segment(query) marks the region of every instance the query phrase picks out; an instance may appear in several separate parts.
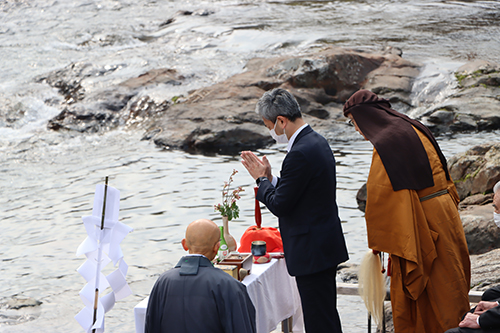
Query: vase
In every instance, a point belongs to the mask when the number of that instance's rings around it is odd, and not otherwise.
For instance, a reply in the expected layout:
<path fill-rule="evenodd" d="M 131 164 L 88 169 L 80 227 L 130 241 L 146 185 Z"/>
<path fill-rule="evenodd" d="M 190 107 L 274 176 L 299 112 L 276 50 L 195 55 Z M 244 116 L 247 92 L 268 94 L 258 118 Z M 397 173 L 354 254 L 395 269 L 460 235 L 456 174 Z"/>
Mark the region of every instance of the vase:
<path fill-rule="evenodd" d="M 228 246 L 230 252 L 236 251 L 237 245 L 237 244 L 233 236 L 229 233 L 228 222 L 228 217 L 226 216 L 222 216 L 223 224 L 223 230 L 224 238 Z"/>

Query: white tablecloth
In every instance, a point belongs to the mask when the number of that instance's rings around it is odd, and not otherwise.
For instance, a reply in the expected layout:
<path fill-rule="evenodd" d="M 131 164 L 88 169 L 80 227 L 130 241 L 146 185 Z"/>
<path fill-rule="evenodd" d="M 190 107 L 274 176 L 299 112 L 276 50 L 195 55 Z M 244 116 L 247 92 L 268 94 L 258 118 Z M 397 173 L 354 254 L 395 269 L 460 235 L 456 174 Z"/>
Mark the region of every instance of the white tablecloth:
<path fill-rule="evenodd" d="M 256 309 L 256 315 L 257 333 L 268 333 L 274 330 L 281 321 L 293 316 L 293 332 L 303 332 L 303 322 L 301 305 L 295 279 L 288 274 L 284 259 L 272 259 L 271 263 L 263 264 L 252 264 L 251 273 L 241 282 L 246 285 L 250 297 Z M 136 333 L 144 333 L 144 324 L 148 297 L 135 306 L 134 310 Z"/>

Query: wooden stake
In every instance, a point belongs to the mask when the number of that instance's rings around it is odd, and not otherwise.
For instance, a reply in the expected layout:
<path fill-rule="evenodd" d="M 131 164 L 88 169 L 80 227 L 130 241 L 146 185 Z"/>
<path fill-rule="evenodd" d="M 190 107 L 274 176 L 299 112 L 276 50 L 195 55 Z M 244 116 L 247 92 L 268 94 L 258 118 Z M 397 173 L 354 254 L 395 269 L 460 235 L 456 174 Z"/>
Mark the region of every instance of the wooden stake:
<path fill-rule="evenodd" d="M 96 321 L 98 305 L 99 289 L 98 289 L 100 269 L 99 268 L 99 263 L 101 259 L 101 251 L 99 248 L 97 269 L 96 276 L 95 298 L 94 302 L 93 321 L 93 325 L 94 325 Z M 106 176 L 105 181 L 104 193 L 103 204 L 101 220 L 101 233 L 104 228 L 105 213 L 106 203 L 107 194 L 108 180 L 108 176 Z M 99 244 L 98 246 L 100 247 L 101 240 L 99 236 Z M 96 329 L 94 328 L 91 333 L 95 333 Z"/>

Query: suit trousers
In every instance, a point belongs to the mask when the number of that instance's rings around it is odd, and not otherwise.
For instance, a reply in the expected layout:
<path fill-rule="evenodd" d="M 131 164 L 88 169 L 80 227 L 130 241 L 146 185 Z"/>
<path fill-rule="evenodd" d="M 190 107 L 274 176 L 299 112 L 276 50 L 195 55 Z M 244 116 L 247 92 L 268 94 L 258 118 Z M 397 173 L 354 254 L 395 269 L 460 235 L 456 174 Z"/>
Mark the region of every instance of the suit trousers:
<path fill-rule="evenodd" d="M 297 276 L 295 277 L 301 299 L 302 308 L 304 319 L 305 331 L 308 333 L 341 333 L 342 329 L 339 315 L 337 309 L 336 272 L 338 267 L 334 267 L 323 271 L 309 275 Z"/>
<path fill-rule="evenodd" d="M 500 286 L 497 285 L 490 288 L 485 291 L 484 292 L 481 298 L 484 301 L 492 301 L 496 300 L 500 298 Z"/>

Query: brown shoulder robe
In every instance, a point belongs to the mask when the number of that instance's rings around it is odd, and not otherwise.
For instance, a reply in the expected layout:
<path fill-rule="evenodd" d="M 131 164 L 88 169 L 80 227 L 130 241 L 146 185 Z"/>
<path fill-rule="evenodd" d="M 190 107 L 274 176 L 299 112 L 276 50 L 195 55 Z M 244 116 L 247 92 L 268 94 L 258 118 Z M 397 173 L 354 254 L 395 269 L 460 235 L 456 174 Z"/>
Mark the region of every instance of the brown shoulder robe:
<path fill-rule="evenodd" d="M 457 206 L 459 200 L 454 184 L 443 168 L 442 160 L 428 137 L 413 127 L 424 147 L 432 170 L 433 186 L 418 190 L 410 189 L 403 189 L 395 191 L 378 152 L 375 148 L 367 185 L 367 202 L 365 215 L 368 235 L 368 244 L 371 249 L 390 253 L 392 262 L 391 293 L 394 326 L 397 333 L 416 332 L 438 333 L 457 326 L 463 314 L 469 310 L 470 262 L 465 236 Z M 422 202 L 418 198 L 446 189 L 450 192 Z"/>

